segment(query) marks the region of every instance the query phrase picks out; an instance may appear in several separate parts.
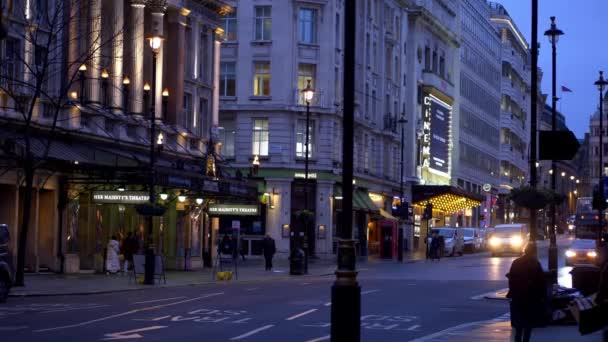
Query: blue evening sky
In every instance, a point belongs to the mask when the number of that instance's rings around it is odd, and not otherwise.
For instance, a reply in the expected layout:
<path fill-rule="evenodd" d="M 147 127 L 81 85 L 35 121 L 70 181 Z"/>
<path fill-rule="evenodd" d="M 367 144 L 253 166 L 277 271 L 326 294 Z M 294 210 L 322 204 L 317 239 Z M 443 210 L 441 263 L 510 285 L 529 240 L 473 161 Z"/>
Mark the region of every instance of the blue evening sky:
<path fill-rule="evenodd" d="M 569 127 L 577 137 L 582 138 L 585 132 L 589 132 L 589 117 L 597 109 L 599 98 L 599 92 L 593 84 L 598 78 L 598 70 L 604 70 L 606 78 L 608 73 L 608 32 L 606 28 L 608 9 L 608 0 L 539 0 L 539 15 L 538 22 L 539 42 L 541 46 L 539 58 L 539 65 L 543 70 L 542 92 L 550 95 L 547 102 L 550 106 L 551 80 L 551 46 L 544 34 L 550 25 L 550 16 L 556 16 L 556 26 L 566 34 L 560 38 L 557 47 L 557 96 L 561 98 L 557 107 L 565 116 Z M 531 42 L 531 0 L 492 0 L 503 5 L 507 10 L 529 43 Z M 571 89 L 572 93 L 561 93 L 562 84 Z"/>

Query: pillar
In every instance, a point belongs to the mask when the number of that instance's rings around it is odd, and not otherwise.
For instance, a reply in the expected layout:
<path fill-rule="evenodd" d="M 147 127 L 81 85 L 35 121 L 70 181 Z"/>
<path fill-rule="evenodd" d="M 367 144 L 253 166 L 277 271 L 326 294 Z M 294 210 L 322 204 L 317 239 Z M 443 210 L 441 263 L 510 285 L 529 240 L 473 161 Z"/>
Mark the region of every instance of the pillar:
<path fill-rule="evenodd" d="M 219 94 L 220 72 L 220 61 L 221 43 L 217 34 L 214 34 L 213 57 L 213 90 L 212 109 L 212 113 L 211 117 L 209 121 L 212 127 L 217 127 L 219 120 Z M 207 133 L 203 132 L 203 136 Z"/>
<path fill-rule="evenodd" d="M 88 37 L 89 39 L 87 56 L 89 57 L 89 61 L 86 62 L 87 66 L 88 76 L 87 80 L 88 86 L 88 101 L 95 103 L 100 103 L 100 69 L 101 47 L 101 0 L 90 0 L 88 13 L 89 27 Z"/>
<path fill-rule="evenodd" d="M 167 66 L 174 66 L 167 74 L 166 78 L 170 93 L 168 101 L 167 117 L 167 121 L 172 124 L 182 125 L 185 121 L 183 117 L 184 113 L 183 108 L 184 80 L 185 46 L 185 17 L 181 15 L 178 11 L 172 10 L 167 13 L 169 25 L 168 32 L 168 36 L 166 40 L 166 48 L 171 52 L 168 56 Z"/>
<path fill-rule="evenodd" d="M 70 79 L 74 78 L 78 71 L 79 63 L 79 33 L 80 11 L 79 0 L 71 0 L 70 3 L 68 29 L 69 37 L 68 41 L 69 45 L 68 50 L 68 74 L 66 79 L 70 80 Z M 69 92 L 75 91 L 80 92 L 78 82 L 73 82 L 70 86 Z"/>
<path fill-rule="evenodd" d="M 165 40 L 161 46 L 156 59 L 156 65 L 152 67 L 156 68 L 156 76 L 154 88 L 155 116 L 158 120 L 162 118 L 162 101 L 163 79 L 163 55 Z M 164 37 L 164 27 L 163 22 L 166 9 L 166 0 L 153 0 L 148 3 L 148 7 L 150 8 L 152 19 L 152 34 Z M 149 46 L 144 47 L 149 50 Z M 170 94 L 171 96 L 171 89 Z"/>
<path fill-rule="evenodd" d="M 114 112 L 121 112 L 123 105 L 123 98 L 122 83 L 124 63 L 124 0 L 113 0 L 112 13 L 113 20 L 112 33 L 112 47 L 111 68 L 110 75 L 111 79 L 110 102 L 110 106 Z"/>
<path fill-rule="evenodd" d="M 129 108 L 131 113 L 138 115 L 143 115 L 143 86 L 144 82 L 143 78 L 144 56 L 144 14 L 145 0 L 131 0 L 131 18 L 130 22 L 131 26 L 131 50 L 130 48 L 132 62 L 131 63 L 131 79 L 129 99 Z"/>

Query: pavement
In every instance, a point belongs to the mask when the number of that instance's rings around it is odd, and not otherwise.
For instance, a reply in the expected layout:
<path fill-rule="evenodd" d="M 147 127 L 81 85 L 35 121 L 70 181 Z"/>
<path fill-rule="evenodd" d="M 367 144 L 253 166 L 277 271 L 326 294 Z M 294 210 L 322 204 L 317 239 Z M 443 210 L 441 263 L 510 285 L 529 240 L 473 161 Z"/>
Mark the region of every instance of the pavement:
<path fill-rule="evenodd" d="M 140 291 L 123 291 L 82 295 L 30 296 L 14 297 L 0 307 L 0 332 L 3 342 L 86 340 L 91 341 L 133 340 L 148 341 L 186 340 L 266 342 L 273 341 L 316 342 L 330 339 L 331 287 L 335 277 L 323 274 L 332 273 L 335 266 L 319 262 L 312 266 L 308 276 L 287 276 L 286 263 L 277 265 L 277 273 L 269 273 L 255 265 L 240 268 L 239 280 L 226 282 L 212 282 L 210 273 L 196 272 L 168 275 L 168 287 L 139 286 Z M 512 339 L 508 315 L 508 301 L 485 299 L 485 294 L 506 289 L 507 282 L 504 276 L 512 261 L 513 257 L 495 258 L 485 252 L 434 261 L 411 261 L 401 264 L 379 260 L 372 260 L 358 265 L 358 281 L 361 287 L 361 341 L 508 341 Z M 601 335 L 579 336 L 576 326 L 552 326 L 534 330 L 532 341 L 601 341 Z M 70 282 L 90 286 L 92 282 L 113 281 L 127 282 L 127 278 L 86 275 L 87 280 Z M 546 251 L 541 250 L 541 263 L 546 266 Z M 28 289 L 32 290 L 36 284 L 28 276 Z M 59 283 L 70 286 L 68 279 L 60 279 Z M 568 242 L 563 242 L 559 247 L 564 249 Z"/>

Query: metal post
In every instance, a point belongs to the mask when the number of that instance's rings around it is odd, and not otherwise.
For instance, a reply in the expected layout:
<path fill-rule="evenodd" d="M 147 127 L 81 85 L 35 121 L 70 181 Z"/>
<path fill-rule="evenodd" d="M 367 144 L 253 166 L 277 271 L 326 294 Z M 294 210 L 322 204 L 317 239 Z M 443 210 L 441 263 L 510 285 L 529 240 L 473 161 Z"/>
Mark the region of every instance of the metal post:
<path fill-rule="evenodd" d="M 404 145 L 405 127 L 405 123 L 407 123 L 407 119 L 406 121 L 403 113 L 402 116 L 398 121 L 401 125 L 401 130 L 400 163 L 400 200 L 401 210 L 408 210 L 408 208 L 403 206 L 405 198 L 404 191 Z M 399 240 L 398 245 L 399 250 L 398 251 L 397 258 L 399 262 L 403 262 L 403 244 L 405 220 L 401 219 L 402 224 L 399 228 L 398 235 Z"/>
<path fill-rule="evenodd" d="M 150 126 L 150 164 L 149 195 L 149 201 L 151 206 L 154 206 L 155 202 L 155 191 L 154 187 L 155 183 L 155 174 L 154 170 L 156 153 L 155 154 L 156 133 L 155 96 L 156 68 L 152 67 L 152 88 L 150 91 L 152 95 L 149 108 Z M 150 285 L 154 285 L 155 257 L 153 234 L 153 216 L 148 216 L 148 230 L 147 245 L 145 261 L 145 273 L 144 284 Z M 156 66 L 157 54 L 155 51 L 153 54 L 153 66 Z"/>
<path fill-rule="evenodd" d="M 604 86 L 603 84 L 599 86 L 600 93 L 599 110 L 600 137 L 599 138 L 599 174 L 598 193 L 603 202 L 599 209 L 599 222 L 597 242 L 597 247 L 601 246 L 603 226 L 604 216 L 604 209 L 605 204 L 603 180 L 604 173 L 603 158 L 603 137 L 604 133 L 603 126 L 603 94 Z M 600 80 L 602 77 L 602 72 L 600 72 Z"/>
<path fill-rule="evenodd" d="M 550 244 L 548 254 L 548 269 L 551 274 L 553 284 L 557 283 L 558 254 L 556 242 L 556 207 L 555 202 L 551 202 L 551 219 L 550 240 Z M 556 89 L 556 38 L 554 35 L 551 40 L 552 50 L 552 127 L 552 131 L 556 131 L 556 106 L 557 102 Z M 551 168 L 553 171 L 551 175 L 551 188 L 554 193 L 556 190 L 556 176 L 557 172 L 556 167 L 556 160 L 551 160 Z M 551 17 L 552 24 L 552 28 L 555 28 L 555 17 Z"/>
<path fill-rule="evenodd" d="M 357 281 L 355 242 L 352 238 L 352 232 L 353 214 L 352 209 L 353 187 L 353 152 L 355 76 L 356 9 L 357 1 L 345 1 L 344 6 L 345 29 L 344 50 L 343 110 L 343 174 L 342 178 L 343 196 L 342 224 L 339 231 L 336 279 L 332 287 L 331 326 L 331 342 L 360 342 L 361 289 Z"/>
<path fill-rule="evenodd" d="M 305 209 L 310 212 L 309 203 L 309 136 L 310 114 L 310 101 L 306 99 L 306 117 L 305 140 Z M 307 274 L 308 264 L 308 256 L 314 254 L 314 250 L 311 250 L 311 247 L 314 247 L 314 233 L 309 236 L 310 226 L 310 221 L 306 219 L 305 224 L 305 230 L 304 235 L 306 238 L 307 245 L 306 248 L 303 248 L 305 255 L 305 269 Z"/>
<path fill-rule="evenodd" d="M 531 33 L 532 37 L 531 52 L 531 109 L 530 151 L 530 185 L 532 189 L 536 189 L 537 183 L 537 172 L 536 168 L 537 154 L 537 117 L 538 85 L 538 11 L 538 0 L 532 0 L 532 6 Z M 537 216 L 537 211 L 533 209 L 530 209 L 530 239 L 535 247 L 537 236 L 537 224 L 536 220 Z"/>

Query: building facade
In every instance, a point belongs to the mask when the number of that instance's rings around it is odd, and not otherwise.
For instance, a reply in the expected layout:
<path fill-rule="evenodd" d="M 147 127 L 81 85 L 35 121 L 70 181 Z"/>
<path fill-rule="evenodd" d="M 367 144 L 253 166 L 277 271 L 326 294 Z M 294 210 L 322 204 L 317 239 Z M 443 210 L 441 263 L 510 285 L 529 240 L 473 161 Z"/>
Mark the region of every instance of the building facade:
<path fill-rule="evenodd" d="M 136 234 L 143 249 L 148 231 L 137 205 L 150 201 L 149 193 L 155 194 L 158 204 L 166 208 L 165 214 L 153 219 L 153 242 L 157 253 L 164 256 L 167 267 L 183 267 L 186 257 L 190 255 L 193 266 L 209 263 L 218 230 L 218 219 L 208 216 L 208 207 L 222 196 L 256 199 L 255 190 L 240 181 L 230 179 L 221 174 L 224 164 L 216 160 L 212 132 L 218 118 L 220 16 L 230 10 L 222 1 L 99 0 L 45 1 L 2 1 L 9 36 L 0 42 L 1 71 L 0 96 L 0 119 L 3 123 L 1 160 L 0 193 L 5 200 L 0 205 L 0 222 L 9 224 L 13 237 L 19 235 L 22 218 L 24 192 L 22 163 L 28 150 L 36 164 L 27 242 L 26 268 L 32 272 L 45 269 L 56 271 L 103 270 L 104 248 L 112 235 L 122 239 L 129 233 Z M 162 43 L 152 48 L 148 47 L 152 36 L 162 37 Z M 18 239 L 14 237 L 12 249 L 16 254 Z M 38 31 L 36 35 L 25 35 L 26 30 Z M 32 135 L 20 134 L 25 126 Z"/>

